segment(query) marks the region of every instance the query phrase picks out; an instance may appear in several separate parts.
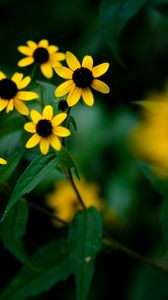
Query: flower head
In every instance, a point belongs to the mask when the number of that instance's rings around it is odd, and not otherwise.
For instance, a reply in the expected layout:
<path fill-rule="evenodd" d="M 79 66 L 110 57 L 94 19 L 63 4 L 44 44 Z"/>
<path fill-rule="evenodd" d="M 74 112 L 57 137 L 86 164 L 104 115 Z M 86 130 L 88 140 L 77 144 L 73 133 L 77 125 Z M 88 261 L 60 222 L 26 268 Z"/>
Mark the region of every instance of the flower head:
<path fill-rule="evenodd" d="M 43 75 L 48 78 L 51 79 L 54 73 L 52 68 L 56 66 L 61 66 L 60 60 L 61 61 L 65 59 L 65 54 L 57 51 L 60 49 L 57 46 L 53 45 L 49 45 L 48 41 L 46 39 L 42 39 L 38 44 L 31 40 L 27 41 L 27 45 L 25 46 L 19 46 L 18 49 L 21 53 L 27 56 L 27 57 L 22 59 L 18 62 L 18 66 L 20 67 L 24 67 L 32 64 L 36 62 L 40 65 L 40 69 Z"/>
<path fill-rule="evenodd" d="M 5 165 L 3 164 L 7 164 L 7 161 L 5 159 L 1 158 L 0 159 L 0 164 Z"/>
<path fill-rule="evenodd" d="M 55 92 L 56 97 L 60 97 L 68 94 L 67 98 L 66 100 L 69 106 L 73 106 L 79 101 L 82 95 L 83 100 L 88 106 L 92 106 L 94 104 L 94 100 L 92 92 L 90 88 L 94 89 L 105 94 L 110 92 L 109 87 L 102 81 L 97 78 L 104 74 L 109 68 L 109 63 L 103 63 L 94 67 L 93 66 L 93 60 L 91 56 L 87 55 L 84 57 L 81 64 L 75 56 L 71 52 L 67 51 L 66 54 L 66 61 L 69 67 L 70 68 L 64 67 L 55 67 L 56 73 L 61 77 L 68 80 L 59 86 L 58 86 Z"/>
<path fill-rule="evenodd" d="M 3 72 L 0 72 L 0 111 L 4 110 L 5 108 L 7 113 L 11 111 L 15 108 L 20 114 L 27 115 L 29 114 L 29 111 L 27 107 L 23 102 L 23 101 L 27 101 L 32 100 L 36 98 L 38 98 L 38 94 L 34 92 L 30 91 L 21 91 L 30 83 L 31 79 L 29 75 L 23 78 L 23 74 L 21 73 L 16 72 L 11 78 L 11 79 L 7 77 L 6 76 Z"/>
<path fill-rule="evenodd" d="M 53 209 L 56 216 L 63 220 L 67 222 L 71 221 L 76 211 L 81 209 L 81 207 L 78 200 L 76 195 L 71 185 L 68 181 L 64 180 L 61 180 L 56 183 L 54 191 L 47 195 L 46 202 L 49 207 Z M 84 178 L 80 178 L 82 179 L 77 183 L 78 189 L 81 195 L 84 200 L 86 207 L 90 207 L 92 205 L 96 207 L 99 211 L 103 211 L 103 202 L 99 195 L 99 189 L 96 183 L 89 183 L 84 180 Z M 56 221 L 57 220 L 53 220 L 54 224 L 59 225 L 61 224 Z"/>
<path fill-rule="evenodd" d="M 61 150 L 61 143 L 59 138 L 62 137 L 66 137 L 70 135 L 70 131 L 66 128 L 59 125 L 66 119 L 67 115 L 66 113 L 61 113 L 54 116 L 53 115 L 53 109 L 51 105 L 48 105 L 44 107 L 42 114 L 35 110 L 31 110 L 30 114 L 32 121 L 25 124 L 24 127 L 25 130 L 31 133 L 33 133 L 33 136 L 28 140 L 26 144 L 26 148 L 31 148 L 35 146 L 39 143 L 40 143 L 40 150 L 42 154 L 47 154 L 49 150 L 50 145 L 57 151 Z"/>
<path fill-rule="evenodd" d="M 164 92 L 165 93 L 150 95 L 149 100 L 138 102 L 143 108 L 143 119 L 137 124 L 133 130 L 130 135 L 129 141 L 131 146 L 131 150 L 136 154 L 136 156 L 148 162 L 154 172 L 161 176 L 168 176 L 168 91 Z"/>

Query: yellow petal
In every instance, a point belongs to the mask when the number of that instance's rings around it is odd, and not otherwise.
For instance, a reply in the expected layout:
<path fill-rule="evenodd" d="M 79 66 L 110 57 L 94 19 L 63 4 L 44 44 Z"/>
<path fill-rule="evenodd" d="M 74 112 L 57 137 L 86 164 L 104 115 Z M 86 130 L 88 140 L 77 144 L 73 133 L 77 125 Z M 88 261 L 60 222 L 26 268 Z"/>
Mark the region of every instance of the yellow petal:
<path fill-rule="evenodd" d="M 0 164 L 4 164 L 2 165 L 7 164 L 7 161 L 5 159 L 1 158 L 0 159 Z"/>
<path fill-rule="evenodd" d="M 96 79 L 95 78 L 92 82 L 91 87 L 96 90 L 102 93 L 106 94 L 110 92 L 110 89 L 107 84 L 106 85 L 103 81 Z"/>
<path fill-rule="evenodd" d="M 0 73 L 0 80 L 1 80 L 5 78 L 6 78 L 6 76 L 1 70 Z"/>
<path fill-rule="evenodd" d="M 14 105 L 16 109 L 20 114 L 25 115 L 29 115 L 29 111 L 26 105 L 20 100 L 15 98 L 14 103 Z"/>
<path fill-rule="evenodd" d="M 13 81 L 16 83 L 17 86 L 21 81 L 23 77 L 23 73 L 19 73 L 17 72 L 15 73 L 14 73 L 11 79 Z"/>
<path fill-rule="evenodd" d="M 50 45 L 49 47 L 48 45 L 48 50 L 50 54 L 51 54 L 58 51 L 60 49 L 58 47 L 54 45 Z"/>
<path fill-rule="evenodd" d="M 54 68 L 56 73 L 61 77 L 65 79 L 72 79 L 73 71 L 71 69 L 61 66 L 63 67 L 56 67 Z"/>
<path fill-rule="evenodd" d="M 41 64 L 40 67 L 42 73 L 45 77 L 49 79 L 52 78 L 54 73 L 52 68 L 49 63 L 43 63 L 45 64 Z"/>
<path fill-rule="evenodd" d="M 32 120 L 36 125 L 39 121 L 39 120 L 43 119 L 42 118 L 41 114 L 37 111 L 35 110 L 31 110 L 30 115 Z"/>
<path fill-rule="evenodd" d="M 94 104 L 94 100 L 92 92 L 90 89 L 91 88 L 86 88 L 82 89 L 82 97 L 86 105 L 87 104 L 88 106 L 92 106 Z"/>
<path fill-rule="evenodd" d="M 74 87 L 75 87 L 75 85 L 73 81 L 74 80 L 69 80 L 65 82 L 58 86 L 55 91 L 55 96 L 58 97 L 64 96 L 66 94 Z"/>
<path fill-rule="evenodd" d="M 42 116 L 44 119 L 51 120 L 53 116 L 53 109 L 51 105 L 46 105 L 43 110 Z"/>
<path fill-rule="evenodd" d="M 18 62 L 18 66 L 20 67 L 24 67 L 29 65 L 33 63 L 34 62 L 34 58 L 32 57 L 27 57 L 22 59 Z"/>
<path fill-rule="evenodd" d="M 61 61 L 65 60 L 65 54 L 61 52 L 57 52 L 56 55 L 56 59 L 57 61 Z"/>
<path fill-rule="evenodd" d="M 61 53 L 54 53 L 50 55 L 49 59 L 48 63 L 49 61 L 49 63 L 52 67 L 61 66 L 61 63 L 58 62 L 61 61 L 65 59 L 65 54 Z"/>
<path fill-rule="evenodd" d="M 53 132 L 56 136 L 61 137 L 65 137 L 70 135 L 71 134 L 69 129 L 66 128 L 61 126 L 56 126 L 58 127 L 54 128 Z"/>
<path fill-rule="evenodd" d="M 0 99 L 0 111 L 2 111 L 8 104 L 8 100 Z"/>
<path fill-rule="evenodd" d="M 69 93 L 66 100 L 68 104 L 70 107 L 73 106 L 78 102 L 80 98 L 82 93 L 82 89 L 75 86 Z"/>
<path fill-rule="evenodd" d="M 44 39 L 43 39 L 39 42 L 38 46 L 39 44 L 39 47 L 42 47 L 47 48 L 49 43 L 48 44 L 48 40 Z"/>
<path fill-rule="evenodd" d="M 11 111 L 13 111 L 14 106 L 13 99 L 12 99 L 10 100 L 9 100 L 7 105 L 6 110 L 7 113 Z"/>
<path fill-rule="evenodd" d="M 25 124 L 24 127 L 25 130 L 31 133 L 35 133 L 36 131 L 36 127 L 34 123 L 33 122 L 29 122 Z"/>
<path fill-rule="evenodd" d="M 31 77 L 29 76 L 27 76 L 24 78 L 23 79 L 18 85 L 18 89 L 22 89 L 26 87 L 30 82 L 31 81 Z"/>
<path fill-rule="evenodd" d="M 39 143 L 41 138 L 38 134 L 34 134 L 27 142 L 25 146 L 27 148 L 31 148 L 35 146 Z"/>
<path fill-rule="evenodd" d="M 98 65 L 94 67 L 93 66 L 92 73 L 94 78 L 96 78 L 102 75 L 107 71 L 109 67 L 109 63 L 103 63 Z"/>
<path fill-rule="evenodd" d="M 54 117 L 52 120 L 52 125 L 55 126 L 59 125 L 60 124 L 67 118 L 67 114 L 65 113 L 62 113 L 58 114 L 55 116 Z"/>
<path fill-rule="evenodd" d="M 46 138 L 41 138 L 40 145 L 40 150 L 42 154 L 46 155 L 48 153 L 50 144 L 48 139 Z"/>
<path fill-rule="evenodd" d="M 82 65 L 82 67 L 89 68 L 87 69 L 92 70 L 93 64 L 93 60 L 91 56 L 87 55 L 83 58 Z"/>
<path fill-rule="evenodd" d="M 67 51 L 66 54 L 66 60 L 69 67 L 69 68 L 73 70 L 73 71 L 81 67 L 81 65 L 75 55 L 73 54 L 69 51 Z"/>
<path fill-rule="evenodd" d="M 17 93 L 17 97 L 22 100 L 27 101 L 35 99 L 39 97 L 37 93 L 29 91 L 18 91 Z"/>
<path fill-rule="evenodd" d="M 27 46 L 18 46 L 17 50 L 18 48 L 18 51 L 27 56 L 32 56 L 34 51 L 33 49 Z"/>
<path fill-rule="evenodd" d="M 38 47 L 37 43 L 33 42 L 35 41 L 29 40 L 27 41 L 27 45 L 33 49 L 34 50 Z"/>
<path fill-rule="evenodd" d="M 53 148 L 58 151 L 62 150 L 61 149 L 61 143 L 58 137 L 54 135 L 51 135 L 49 138 L 50 143 Z"/>

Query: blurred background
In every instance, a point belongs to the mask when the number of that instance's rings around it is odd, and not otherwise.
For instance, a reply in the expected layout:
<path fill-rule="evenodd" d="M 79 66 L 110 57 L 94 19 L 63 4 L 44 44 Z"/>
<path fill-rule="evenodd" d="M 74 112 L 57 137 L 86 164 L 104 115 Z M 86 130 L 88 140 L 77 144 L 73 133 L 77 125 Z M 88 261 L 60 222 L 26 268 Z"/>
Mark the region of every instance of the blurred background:
<path fill-rule="evenodd" d="M 95 182 L 99 188 L 99 193 L 106 206 L 113 210 L 114 214 L 106 222 L 109 232 L 118 240 L 137 251 L 145 255 L 161 255 L 163 244 L 159 218 L 159 214 L 162 201 L 160 194 L 156 192 L 141 171 L 139 164 L 128 150 L 127 143 L 128 134 L 138 119 L 138 110 L 133 101 L 144 99 L 150 91 L 162 90 L 166 83 L 168 72 L 168 0 L 161 1 L 157 0 L 145 1 L 137 13 L 133 15 L 125 25 L 118 40 L 118 55 L 114 50 L 115 46 L 114 42 L 113 23 L 106 24 L 106 20 L 112 12 L 113 6 L 118 1 L 84 0 L 55 0 L 42 1 L 0 0 L 0 69 L 10 75 L 18 69 L 17 62 L 22 56 L 17 50 L 17 45 L 24 45 L 27 40 L 33 40 L 37 42 L 45 37 L 50 43 L 59 46 L 61 52 L 71 51 L 81 60 L 86 53 L 92 56 L 96 65 L 106 61 L 110 63 L 110 69 L 102 78 L 111 88 L 110 94 L 104 95 L 95 92 L 95 105 L 91 108 L 80 104 L 72 110 L 78 127 L 77 133 L 72 128 L 72 137 L 69 141 L 69 148 L 72 156 L 79 168 L 80 174 L 89 182 Z M 109 299 L 124 300 L 167 300 L 168 294 L 167 278 L 163 275 L 147 266 L 121 253 L 106 249 L 97 257 L 95 274 L 88 299 L 103 300 Z M 45 243 L 66 233 L 64 228 L 55 228 L 48 216 L 31 209 L 25 239 L 26 248 L 31 253 Z M 41 299 L 75 300 L 75 287 L 74 278 L 70 277 L 66 282 L 59 283 L 49 291 L 32 299 Z M 1 245 L 0 251 L 1 255 L 1 279 L 0 286 L 2 290 L 20 268 L 20 263 Z M 45 198 L 48 192 L 52 191 L 54 184 L 60 174 L 51 174 L 27 197 L 46 208 Z M 24 160 L 18 167 L 16 174 L 20 174 L 28 161 Z M 51 81 L 55 86 L 62 81 L 55 76 Z M 26 74 L 30 74 L 32 66 L 21 69 Z M 15 185 L 15 178 L 10 178 L 10 186 Z M 46 78 L 39 78 L 47 82 Z M 6 122 L 4 126 L 9 126 Z"/>

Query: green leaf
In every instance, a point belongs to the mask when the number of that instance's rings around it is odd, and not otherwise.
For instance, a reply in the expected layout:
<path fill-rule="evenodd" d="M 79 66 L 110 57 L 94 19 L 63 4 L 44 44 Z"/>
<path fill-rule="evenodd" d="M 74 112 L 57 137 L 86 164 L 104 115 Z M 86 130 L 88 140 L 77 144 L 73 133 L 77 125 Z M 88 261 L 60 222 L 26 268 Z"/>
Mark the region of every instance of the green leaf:
<path fill-rule="evenodd" d="M 80 212 L 78 212 L 75 216 L 71 225 L 69 233 L 70 259 L 71 268 L 75 276 L 77 287 L 77 300 L 85 300 L 87 297 L 92 278 L 94 272 L 95 258 L 101 247 L 101 242 L 103 229 L 102 226 L 102 221 L 101 217 L 99 213 L 93 206 L 88 209 Z"/>
<path fill-rule="evenodd" d="M 54 108 L 55 113 L 57 113 L 59 112 L 58 107 L 58 102 L 55 97 L 54 92 L 56 88 L 56 86 L 50 83 L 48 83 L 41 81 L 36 81 L 37 85 L 36 89 L 34 89 L 40 96 L 42 102 L 44 106 L 48 104 L 52 105 Z"/>
<path fill-rule="evenodd" d="M 67 128 L 71 127 L 70 126 L 70 124 L 72 124 L 76 132 L 77 128 L 77 125 L 74 117 L 72 116 L 68 116 L 67 124 Z"/>
<path fill-rule="evenodd" d="M 27 222 L 28 216 L 28 209 L 27 205 L 20 201 L 15 204 L 9 212 L 4 221 L 1 225 L 0 229 L 1 235 L 3 241 L 4 247 L 11 251 L 13 255 L 17 257 L 21 262 L 28 264 L 30 263 L 29 258 L 25 251 L 24 244 L 22 238 L 25 233 L 26 229 Z"/>
<path fill-rule="evenodd" d="M 37 269 L 33 269 L 25 265 L 8 286 L 6 290 L 0 295 L 0 300 L 24 300 L 28 298 L 32 297 L 50 289 L 53 285 L 60 281 L 67 279 L 71 272 L 68 262 L 68 257 L 66 245 L 66 241 L 62 240 L 59 241 L 55 241 L 49 244 L 44 246 L 34 255 L 32 257 L 31 261 L 32 265 L 36 264 L 40 267 Z"/>
<path fill-rule="evenodd" d="M 140 10 L 147 0 L 137 0 L 139 1 L 131 0 L 107 0 L 102 2 L 101 1 L 100 12 L 100 17 L 101 21 L 104 31 L 105 36 L 112 50 L 114 55 L 121 64 L 122 64 L 122 62 L 119 51 L 119 40 L 121 36 L 122 32 L 124 28 L 132 17 L 137 14 L 139 10 Z"/>
<path fill-rule="evenodd" d="M 16 169 L 25 151 L 25 149 L 21 149 L 19 150 L 11 155 L 10 154 L 10 159 L 8 161 L 7 165 L 2 165 L 0 169 L 0 183 L 2 183 L 8 180 L 8 179 Z"/>
<path fill-rule="evenodd" d="M 58 155 L 58 157 L 60 164 L 64 167 L 69 169 L 74 168 L 75 175 L 76 175 L 79 180 L 80 180 L 79 172 L 78 172 L 77 168 L 68 151 L 65 147 L 62 146 L 61 151 L 59 151 L 57 155 Z"/>
<path fill-rule="evenodd" d="M 31 192 L 41 181 L 56 165 L 58 161 L 54 154 L 49 154 L 45 156 L 41 155 L 31 162 L 30 164 L 20 177 L 17 182 L 9 200 L 7 207 L 2 217 L 1 221 L 3 221 L 5 217 L 9 211 L 13 206 L 21 197 L 27 193 Z"/>

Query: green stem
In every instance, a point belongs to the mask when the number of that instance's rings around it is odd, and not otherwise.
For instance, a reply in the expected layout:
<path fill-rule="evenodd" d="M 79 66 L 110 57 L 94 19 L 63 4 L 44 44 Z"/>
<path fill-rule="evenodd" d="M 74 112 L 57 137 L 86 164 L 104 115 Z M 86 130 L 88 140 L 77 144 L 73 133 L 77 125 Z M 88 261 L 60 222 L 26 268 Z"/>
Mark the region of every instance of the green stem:
<path fill-rule="evenodd" d="M 39 64 L 35 63 L 32 70 L 30 77 L 31 77 L 31 81 L 33 81 L 35 77 L 38 66 L 38 65 Z"/>
<path fill-rule="evenodd" d="M 76 194 L 78 200 L 80 204 L 83 209 L 87 209 L 86 208 L 85 204 L 81 196 L 75 183 L 73 178 L 72 173 L 70 168 L 68 168 L 68 178 Z"/>

